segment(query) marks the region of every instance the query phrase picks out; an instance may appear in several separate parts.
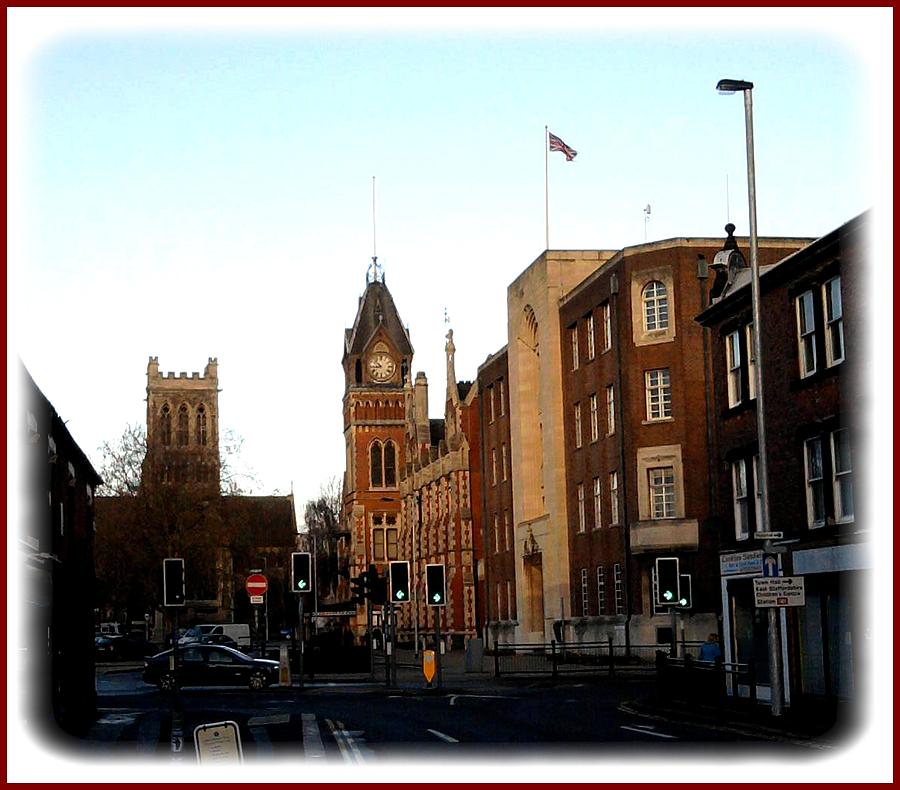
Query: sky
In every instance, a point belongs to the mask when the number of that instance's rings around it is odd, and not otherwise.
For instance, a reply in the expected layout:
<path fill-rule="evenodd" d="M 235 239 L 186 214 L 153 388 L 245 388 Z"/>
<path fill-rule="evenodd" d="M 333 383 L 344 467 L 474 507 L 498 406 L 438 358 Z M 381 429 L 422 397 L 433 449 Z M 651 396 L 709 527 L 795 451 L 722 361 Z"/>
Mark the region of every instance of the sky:
<path fill-rule="evenodd" d="M 415 350 L 413 369 L 429 376 L 432 418 L 443 416 L 445 333 L 453 328 L 457 376 L 470 381 L 483 361 L 506 343 L 506 288 L 545 248 L 545 160 L 551 249 L 614 249 L 672 237 L 723 236 L 726 221 L 748 234 L 747 169 L 743 100 L 715 92 L 723 77 L 752 80 L 758 223 L 760 236 L 819 237 L 875 205 L 877 234 L 892 222 L 892 12 L 885 9 L 521 9 L 515 12 L 353 9 L 309 10 L 17 9 L 9 12 L 8 359 L 20 358 L 98 469 L 102 442 L 116 440 L 129 423 L 145 423 L 146 360 L 157 355 L 161 371 L 202 372 L 209 356 L 218 358 L 220 431 L 244 437 L 241 466 L 256 477 L 253 494 L 294 492 L 300 506 L 344 470 L 342 336 L 353 322 L 371 257 L 376 254 Z M 545 126 L 579 152 L 573 162 L 545 150 Z"/>

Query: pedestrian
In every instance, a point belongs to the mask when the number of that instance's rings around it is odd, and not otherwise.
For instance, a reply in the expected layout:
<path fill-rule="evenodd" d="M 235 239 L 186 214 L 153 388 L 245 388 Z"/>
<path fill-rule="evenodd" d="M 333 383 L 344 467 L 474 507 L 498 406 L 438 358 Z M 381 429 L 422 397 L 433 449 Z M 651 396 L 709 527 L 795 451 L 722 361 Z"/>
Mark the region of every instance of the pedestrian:
<path fill-rule="evenodd" d="M 701 647 L 699 653 L 699 661 L 714 662 L 717 658 L 721 657 L 721 651 L 718 640 L 718 634 L 714 633 L 710 633 L 706 641 Z"/>

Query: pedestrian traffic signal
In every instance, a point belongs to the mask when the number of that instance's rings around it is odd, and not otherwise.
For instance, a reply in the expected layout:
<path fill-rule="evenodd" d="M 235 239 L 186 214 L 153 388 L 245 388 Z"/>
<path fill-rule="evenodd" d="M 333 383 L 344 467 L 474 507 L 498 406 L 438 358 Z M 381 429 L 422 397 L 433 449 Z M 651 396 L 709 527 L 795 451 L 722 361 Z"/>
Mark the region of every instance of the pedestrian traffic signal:
<path fill-rule="evenodd" d="M 163 606 L 185 606 L 185 585 L 184 562 L 183 558 L 165 558 L 163 562 Z"/>
<path fill-rule="evenodd" d="M 293 592 L 300 593 L 307 593 L 312 591 L 311 560 L 311 556 L 309 552 L 293 552 L 291 556 L 291 588 Z"/>
<path fill-rule="evenodd" d="M 391 561 L 389 567 L 390 591 L 390 601 L 393 603 L 406 603 L 410 601 L 409 565 L 409 561 Z"/>
<path fill-rule="evenodd" d="M 660 557 L 655 560 L 657 585 L 656 596 L 656 604 L 663 606 L 678 605 L 681 598 L 679 588 L 679 559 L 674 557 Z"/>
<path fill-rule="evenodd" d="M 678 605 L 681 608 L 688 609 L 692 607 L 692 597 L 691 574 L 679 574 L 680 580 L 680 593 Z"/>
<path fill-rule="evenodd" d="M 446 606 L 446 601 L 445 569 L 443 564 L 426 564 L 426 603 L 431 606 Z"/>
<path fill-rule="evenodd" d="M 360 575 L 351 579 L 351 603 L 359 605 L 365 603 L 368 593 L 368 571 L 363 571 Z"/>

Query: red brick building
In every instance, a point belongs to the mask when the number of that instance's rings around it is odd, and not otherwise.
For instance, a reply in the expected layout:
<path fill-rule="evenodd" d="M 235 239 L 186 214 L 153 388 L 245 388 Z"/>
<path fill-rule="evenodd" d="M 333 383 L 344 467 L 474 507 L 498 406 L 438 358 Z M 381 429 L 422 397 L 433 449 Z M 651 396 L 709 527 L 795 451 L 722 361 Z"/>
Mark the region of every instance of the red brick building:
<path fill-rule="evenodd" d="M 670 643 L 673 623 L 670 607 L 656 605 L 655 560 L 660 557 L 678 557 L 681 574 L 690 576 L 692 604 L 678 613 L 677 639 L 697 640 L 718 629 L 717 530 L 712 520 L 710 446 L 706 415 L 711 404 L 703 333 L 693 319 L 705 305 L 707 264 L 723 246 L 720 240 L 677 238 L 626 248 L 614 254 L 560 300 L 559 313 L 563 398 L 571 615 L 566 624 L 565 640 L 647 644 Z M 761 239 L 760 260 L 771 263 L 804 246 L 807 240 Z"/>
<path fill-rule="evenodd" d="M 401 504 L 400 475 L 406 464 L 406 397 L 403 383 L 409 376 L 414 350 L 379 268 L 375 265 L 360 298 L 354 324 L 345 333 L 342 363 L 345 377 L 343 407 L 346 462 L 343 489 L 343 519 L 350 534 L 349 573 L 355 577 L 374 563 L 385 576 L 389 561 L 400 559 Z M 365 607 L 360 607 L 352 626 L 357 638 L 365 633 Z"/>
<path fill-rule="evenodd" d="M 864 214 L 771 266 L 762 259 L 760 274 L 763 372 L 770 528 L 784 537 L 773 541 L 782 574 L 804 580 L 805 604 L 779 609 L 786 703 L 791 704 L 857 699 L 865 678 L 863 658 L 871 653 L 870 631 L 862 620 L 863 588 L 872 566 L 864 505 L 853 493 L 864 488 L 866 470 L 860 466 L 865 395 L 858 378 L 865 369 L 864 304 L 859 288 L 868 254 L 868 214 Z M 726 660 L 756 664 L 760 699 L 769 698 L 768 610 L 754 606 L 753 579 L 763 574 L 763 540 L 756 535 L 760 528 L 759 473 L 754 362 L 751 355 L 752 325 L 749 269 L 742 256 L 732 256 L 728 265 L 718 269 L 710 306 L 696 318 L 710 332 L 715 403 L 710 420 L 717 430 L 714 464 L 721 546 L 719 584 Z"/>
<path fill-rule="evenodd" d="M 513 521 L 513 503 L 507 349 L 505 347 L 488 357 L 478 370 L 478 388 L 481 393 L 479 415 L 480 420 L 483 512 L 482 531 L 487 637 L 489 645 L 514 642 L 517 617 L 516 598 L 516 569 Z"/>
<path fill-rule="evenodd" d="M 427 381 L 424 372 L 417 373 L 414 386 L 407 381 L 406 463 L 400 482 L 403 505 L 401 536 L 401 558 L 410 561 L 411 605 L 398 605 L 398 637 L 402 642 L 434 633 L 436 617 L 440 617 L 441 632 L 449 637 L 451 646 L 463 647 L 468 638 L 481 636 L 484 619 L 484 587 L 478 573 L 478 563 L 482 555 L 480 434 L 478 416 L 480 390 L 470 381 L 457 381 L 455 369 L 455 347 L 450 329 L 445 349 L 447 358 L 447 386 L 443 419 L 428 419 Z M 441 608 L 426 603 L 426 567 L 429 563 L 444 565 L 447 604 Z"/>

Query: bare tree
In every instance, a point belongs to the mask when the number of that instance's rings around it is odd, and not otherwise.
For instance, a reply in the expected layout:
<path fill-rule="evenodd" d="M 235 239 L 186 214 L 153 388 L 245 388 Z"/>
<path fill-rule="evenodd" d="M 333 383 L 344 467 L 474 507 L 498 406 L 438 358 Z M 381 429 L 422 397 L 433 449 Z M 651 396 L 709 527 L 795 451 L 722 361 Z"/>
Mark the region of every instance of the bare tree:
<path fill-rule="evenodd" d="M 208 486 L 164 483 L 144 465 L 147 454 L 146 430 L 142 425 L 127 425 L 119 440 L 101 445 L 102 463 L 100 473 L 104 481 L 96 499 L 95 565 L 98 583 L 99 603 L 117 611 L 126 610 L 139 615 L 161 603 L 161 568 L 164 557 L 184 557 L 186 564 L 186 592 L 189 599 L 217 599 L 227 552 L 234 544 L 236 536 L 229 534 L 235 527 L 223 518 L 221 493 Z M 252 474 L 237 472 L 242 439 L 229 430 L 226 437 L 220 480 L 220 492 L 232 495 L 241 494 L 243 482 L 254 481 Z"/>
<path fill-rule="evenodd" d="M 339 477 L 335 476 L 321 486 L 319 496 L 307 502 L 304 511 L 304 516 L 310 548 L 314 549 L 316 557 L 316 575 L 319 594 L 322 600 L 334 599 L 339 583 L 338 571 L 337 538 L 341 528 L 341 511 L 342 491 Z"/>

